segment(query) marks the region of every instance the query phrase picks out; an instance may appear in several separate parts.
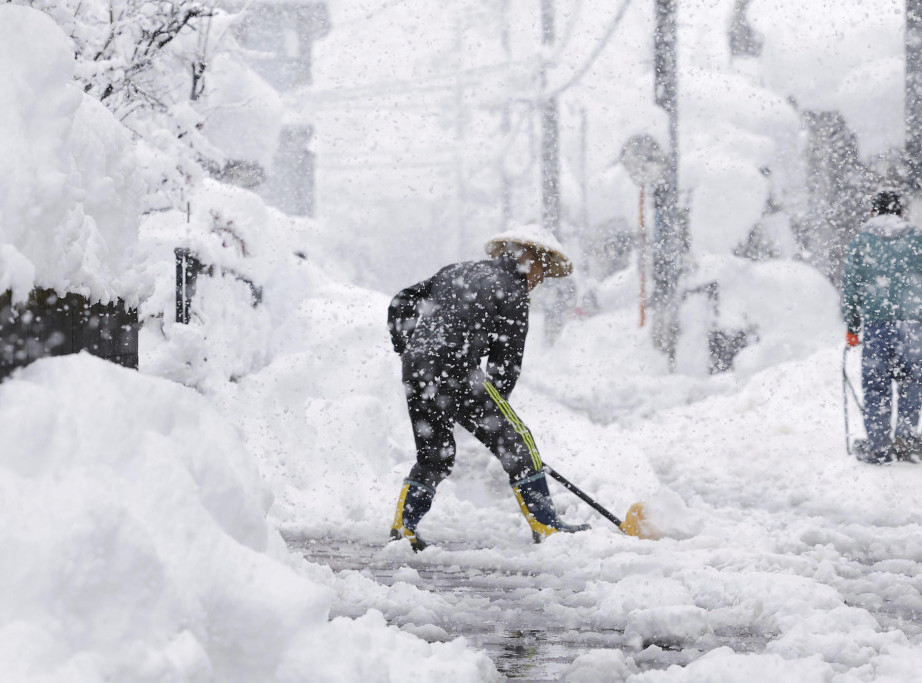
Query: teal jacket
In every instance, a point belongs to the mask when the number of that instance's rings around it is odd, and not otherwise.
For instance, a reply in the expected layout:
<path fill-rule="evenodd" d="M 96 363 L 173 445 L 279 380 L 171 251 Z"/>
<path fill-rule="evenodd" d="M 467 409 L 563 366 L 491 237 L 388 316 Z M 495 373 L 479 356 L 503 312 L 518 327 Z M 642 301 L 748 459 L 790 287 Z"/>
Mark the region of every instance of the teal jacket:
<path fill-rule="evenodd" d="M 885 214 L 874 217 L 866 223 L 859 234 L 851 241 L 844 273 L 843 288 L 842 314 L 849 332 L 858 333 L 862 324 L 877 322 L 910 321 L 922 321 L 922 235 L 917 228 L 896 215 Z"/>

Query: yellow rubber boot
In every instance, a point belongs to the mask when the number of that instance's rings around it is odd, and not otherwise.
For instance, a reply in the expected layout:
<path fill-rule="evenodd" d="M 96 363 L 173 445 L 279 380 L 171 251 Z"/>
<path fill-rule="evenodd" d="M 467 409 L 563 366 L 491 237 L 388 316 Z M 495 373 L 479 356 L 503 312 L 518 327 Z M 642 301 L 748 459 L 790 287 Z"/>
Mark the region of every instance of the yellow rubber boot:
<path fill-rule="evenodd" d="M 531 529 L 533 538 L 537 544 L 545 538 L 560 531 L 571 533 L 588 529 L 590 525 L 569 525 L 559 518 L 548 489 L 545 473 L 541 471 L 518 482 L 512 488 L 519 506 Z"/>
<path fill-rule="evenodd" d="M 391 540 L 408 539 L 414 551 L 418 552 L 426 548 L 428 544 L 416 534 L 416 528 L 424 514 L 430 509 L 434 495 L 434 490 L 411 480 L 406 479 L 398 498 L 394 519 L 390 533 Z"/>

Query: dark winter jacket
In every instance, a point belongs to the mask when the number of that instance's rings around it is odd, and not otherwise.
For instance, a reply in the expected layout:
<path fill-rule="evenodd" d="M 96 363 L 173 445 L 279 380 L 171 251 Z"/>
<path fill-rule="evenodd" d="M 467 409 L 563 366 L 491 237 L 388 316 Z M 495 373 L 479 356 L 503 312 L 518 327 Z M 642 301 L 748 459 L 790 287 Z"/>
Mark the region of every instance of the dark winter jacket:
<path fill-rule="evenodd" d="M 388 310 L 388 324 L 394 349 L 408 360 L 423 358 L 440 362 L 450 374 L 458 376 L 479 366 L 482 358 L 487 357 L 486 377 L 507 398 L 519 378 L 528 326 L 529 301 L 526 275 L 518 271 L 516 261 L 506 254 L 495 259 L 455 264 L 445 267 L 431 278 L 403 290 L 394 297 Z"/>
<path fill-rule="evenodd" d="M 866 223 L 862 230 L 851 242 L 843 280 L 842 314 L 849 331 L 857 334 L 862 324 L 899 321 L 922 321 L 922 232 L 896 215 L 885 214 L 874 217 Z"/>

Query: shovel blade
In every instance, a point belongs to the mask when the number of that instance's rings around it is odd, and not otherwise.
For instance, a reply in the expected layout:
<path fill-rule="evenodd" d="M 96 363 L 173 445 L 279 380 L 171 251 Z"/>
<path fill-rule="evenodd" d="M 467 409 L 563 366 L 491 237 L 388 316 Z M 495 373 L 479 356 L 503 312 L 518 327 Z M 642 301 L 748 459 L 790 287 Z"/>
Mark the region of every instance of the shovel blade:
<path fill-rule="evenodd" d="M 655 533 L 649 533 L 653 530 L 647 528 L 644 502 L 637 502 L 630 506 L 620 527 L 623 532 L 628 535 L 644 539 L 654 539 L 658 537 Z"/>

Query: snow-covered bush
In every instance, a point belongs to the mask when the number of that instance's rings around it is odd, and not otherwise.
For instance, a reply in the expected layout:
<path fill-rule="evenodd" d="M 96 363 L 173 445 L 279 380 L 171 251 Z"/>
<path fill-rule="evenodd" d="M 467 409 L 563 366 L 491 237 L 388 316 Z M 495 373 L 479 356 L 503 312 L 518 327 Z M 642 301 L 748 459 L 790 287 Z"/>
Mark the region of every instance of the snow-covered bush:
<path fill-rule="evenodd" d="M 201 163 L 221 163 L 223 155 L 200 133 L 204 115 L 195 109 L 194 101 L 203 93 L 207 61 L 217 42 L 211 31 L 223 38 L 228 17 L 210 3 L 191 0 L 173 2 L 141 0 L 14 0 L 14 4 L 31 6 L 50 16 L 72 40 L 71 51 L 76 60 L 72 76 L 88 95 L 99 101 L 142 142 L 142 165 L 148 185 L 143 209 L 154 209 L 181 206 L 186 185 L 202 176 Z"/>

